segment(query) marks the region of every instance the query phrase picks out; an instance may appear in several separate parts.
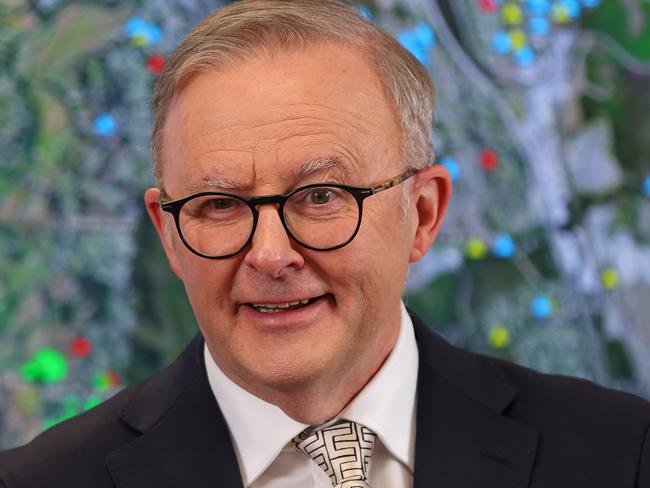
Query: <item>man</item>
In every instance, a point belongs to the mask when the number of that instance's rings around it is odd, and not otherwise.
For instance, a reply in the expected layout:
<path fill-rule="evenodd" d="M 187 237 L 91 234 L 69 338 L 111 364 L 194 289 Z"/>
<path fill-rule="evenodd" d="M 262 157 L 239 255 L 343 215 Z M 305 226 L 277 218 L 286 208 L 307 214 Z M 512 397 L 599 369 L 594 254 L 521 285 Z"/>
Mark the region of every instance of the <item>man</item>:
<path fill-rule="evenodd" d="M 201 330 L 179 359 L 163 372 L 125 390 L 102 405 L 37 437 L 31 444 L 0 455 L 0 487 L 329 487 L 650 487 L 650 405 L 633 396 L 606 390 L 580 380 L 542 375 L 517 366 L 458 350 L 433 334 L 416 316 L 407 314 L 400 298 L 409 264 L 423 257 L 436 236 L 450 196 L 450 179 L 442 166 L 432 165 L 431 124 L 434 90 L 424 68 L 391 37 L 361 19 L 352 8 L 331 0 L 249 0 L 219 10 L 196 28 L 172 55 L 155 91 L 153 149 L 157 188 L 148 189 L 144 200 L 173 270 L 183 282 Z"/>

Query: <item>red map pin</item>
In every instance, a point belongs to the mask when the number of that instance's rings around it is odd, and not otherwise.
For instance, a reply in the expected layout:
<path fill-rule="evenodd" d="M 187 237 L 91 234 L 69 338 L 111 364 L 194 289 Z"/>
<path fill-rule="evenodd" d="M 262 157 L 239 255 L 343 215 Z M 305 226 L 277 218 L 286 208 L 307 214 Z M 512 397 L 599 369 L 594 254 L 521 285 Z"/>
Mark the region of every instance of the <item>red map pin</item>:
<path fill-rule="evenodd" d="M 79 358 L 86 357 L 91 354 L 92 350 L 92 344 L 86 337 L 80 336 L 71 341 L 70 348 L 72 356 Z"/>
<path fill-rule="evenodd" d="M 498 7 L 497 2 L 496 0 L 479 0 L 479 5 L 481 8 L 483 10 L 490 13 L 496 12 Z"/>
<path fill-rule="evenodd" d="M 483 149 L 480 154 L 480 160 L 482 168 L 486 171 L 494 171 L 498 169 L 499 163 L 499 158 L 498 154 L 494 151 L 490 149 Z"/>
<path fill-rule="evenodd" d="M 147 67 L 150 72 L 154 74 L 159 74 L 163 71 L 165 64 L 165 59 L 162 55 L 158 54 L 154 54 L 149 56 L 147 60 Z"/>

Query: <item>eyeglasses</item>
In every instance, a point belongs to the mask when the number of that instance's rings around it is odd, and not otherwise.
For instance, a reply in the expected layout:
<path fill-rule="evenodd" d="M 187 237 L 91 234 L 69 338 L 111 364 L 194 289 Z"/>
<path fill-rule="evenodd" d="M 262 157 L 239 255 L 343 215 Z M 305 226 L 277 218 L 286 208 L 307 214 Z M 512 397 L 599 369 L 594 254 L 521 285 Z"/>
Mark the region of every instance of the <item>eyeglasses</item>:
<path fill-rule="evenodd" d="M 421 170 L 410 170 L 373 187 L 362 188 L 332 183 L 305 185 L 283 195 L 261 196 L 245 199 L 235 195 L 218 192 L 203 192 L 172 201 L 160 201 L 162 210 L 172 214 L 181 240 L 190 251 L 199 256 L 210 259 L 223 259 L 234 256 L 244 249 L 252 240 L 258 221 L 258 205 L 278 204 L 278 211 L 282 224 L 290 237 L 305 248 L 318 251 L 326 251 L 338 249 L 350 243 L 358 233 L 361 223 L 364 199 L 400 184 Z"/>

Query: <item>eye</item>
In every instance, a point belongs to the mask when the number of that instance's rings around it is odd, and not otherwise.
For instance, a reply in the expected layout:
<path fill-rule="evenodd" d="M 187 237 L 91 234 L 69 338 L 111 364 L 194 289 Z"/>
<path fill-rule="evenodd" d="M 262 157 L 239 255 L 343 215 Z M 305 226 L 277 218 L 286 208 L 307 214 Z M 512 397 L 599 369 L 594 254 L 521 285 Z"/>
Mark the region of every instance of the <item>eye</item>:
<path fill-rule="evenodd" d="M 204 203 L 205 206 L 211 209 L 220 210 L 225 210 L 229 209 L 233 207 L 236 201 L 234 199 L 224 198 L 214 198 Z"/>
<path fill-rule="evenodd" d="M 309 203 L 317 205 L 323 205 L 329 203 L 334 199 L 336 195 L 330 189 L 324 188 L 316 188 L 311 191 L 308 196 Z"/>
<path fill-rule="evenodd" d="M 199 218 L 215 220 L 218 219 L 226 219 L 239 218 L 240 215 L 245 215 L 249 211 L 246 205 L 237 199 L 219 195 L 206 195 L 190 200 L 183 208 L 184 215 L 193 218 Z"/>
<path fill-rule="evenodd" d="M 284 209 L 290 213 L 294 212 L 303 216 L 322 217 L 344 210 L 348 207 L 355 207 L 354 197 L 346 192 L 335 187 L 320 186 L 306 188 L 292 195 Z"/>

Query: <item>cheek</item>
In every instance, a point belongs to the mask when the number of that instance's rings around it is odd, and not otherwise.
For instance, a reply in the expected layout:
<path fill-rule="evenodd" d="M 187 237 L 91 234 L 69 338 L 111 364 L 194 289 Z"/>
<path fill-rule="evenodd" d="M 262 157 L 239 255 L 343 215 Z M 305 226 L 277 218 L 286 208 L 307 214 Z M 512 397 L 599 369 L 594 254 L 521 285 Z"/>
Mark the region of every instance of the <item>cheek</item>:
<path fill-rule="evenodd" d="M 388 211 L 381 215 L 377 213 L 373 214 L 369 212 L 368 219 L 365 223 L 366 227 L 358 244 L 361 250 L 360 255 L 368 274 L 372 275 L 373 284 L 379 289 L 378 294 L 386 296 L 396 293 L 400 293 L 408 270 L 410 247 L 409 227 L 401 213 L 401 209 L 394 209 L 400 213 L 393 212 L 387 217 Z"/>
<path fill-rule="evenodd" d="M 344 291 L 338 298 L 342 302 L 364 302 L 366 308 L 370 306 L 375 307 L 384 300 L 400 294 L 408 267 L 408 249 L 402 236 L 406 235 L 407 231 L 404 221 L 392 226 L 385 225 L 386 219 L 368 212 L 364 217 L 361 229 L 353 241 L 343 248 L 330 254 L 322 256 L 318 261 L 320 269 L 324 276 L 329 276 L 334 287 Z"/>
<path fill-rule="evenodd" d="M 404 215 L 404 211 L 401 205 L 401 200 L 395 199 L 394 206 L 377 210 L 371 209 L 364 213 L 364 219 L 358 238 L 363 244 L 369 259 L 375 262 L 381 262 L 383 268 L 395 267 L 399 268 L 408 267 L 408 254 L 413 240 L 411 228 L 408 220 Z"/>
<path fill-rule="evenodd" d="M 195 313 L 200 321 L 207 319 L 212 315 L 221 311 L 227 312 L 230 298 L 230 290 L 232 286 L 232 280 L 234 265 L 228 261 L 208 260 L 189 253 L 182 253 L 180 260 L 183 276 L 183 281 L 187 294 Z"/>

